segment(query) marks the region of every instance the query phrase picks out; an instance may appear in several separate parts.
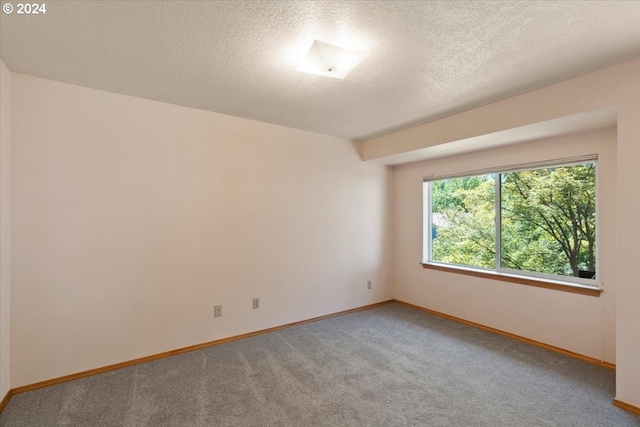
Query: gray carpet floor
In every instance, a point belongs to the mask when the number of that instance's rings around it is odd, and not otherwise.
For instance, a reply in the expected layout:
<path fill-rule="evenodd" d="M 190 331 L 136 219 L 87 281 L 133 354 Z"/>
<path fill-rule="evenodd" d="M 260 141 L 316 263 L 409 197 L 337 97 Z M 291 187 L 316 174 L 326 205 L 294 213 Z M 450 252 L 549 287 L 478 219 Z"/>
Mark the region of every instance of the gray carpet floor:
<path fill-rule="evenodd" d="M 640 418 L 613 406 L 615 375 L 613 371 L 498 335 L 396 304 L 390 304 L 373 309 L 323 320 L 127 368 L 14 396 L 0 416 L 0 426 L 399 426 L 640 426 Z"/>

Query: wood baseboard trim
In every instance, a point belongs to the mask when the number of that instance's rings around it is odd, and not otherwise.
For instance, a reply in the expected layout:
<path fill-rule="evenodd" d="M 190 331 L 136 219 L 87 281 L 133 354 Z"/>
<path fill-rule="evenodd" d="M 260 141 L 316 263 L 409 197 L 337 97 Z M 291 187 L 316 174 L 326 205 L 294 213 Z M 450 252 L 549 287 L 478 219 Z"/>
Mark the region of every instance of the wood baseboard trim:
<path fill-rule="evenodd" d="M 539 347 L 569 356 L 578 359 L 600 366 L 611 369 L 617 368 L 614 364 L 588 356 L 577 353 L 538 341 L 487 326 L 450 315 L 422 307 L 398 300 L 394 300 L 394 302 L 431 314 L 468 325 L 520 341 Z"/>
<path fill-rule="evenodd" d="M 640 407 L 637 407 L 633 405 L 623 402 L 617 399 L 613 399 L 613 405 L 620 408 L 640 416 Z"/>
<path fill-rule="evenodd" d="M 203 343 L 168 351 L 131 360 L 84 371 L 14 388 L 8 394 L 13 395 L 58 384 L 103 373 L 147 362 L 177 355 L 213 346 L 259 335 L 277 331 L 338 316 L 349 314 L 374 308 L 394 302 L 394 299 L 368 305 L 300 321 L 247 333 Z M 8 401 L 10 396 L 4 398 Z"/>
<path fill-rule="evenodd" d="M 9 390 L 0 402 L 0 415 L 8 403 L 11 398 L 12 394 L 13 394 L 12 390 Z"/>

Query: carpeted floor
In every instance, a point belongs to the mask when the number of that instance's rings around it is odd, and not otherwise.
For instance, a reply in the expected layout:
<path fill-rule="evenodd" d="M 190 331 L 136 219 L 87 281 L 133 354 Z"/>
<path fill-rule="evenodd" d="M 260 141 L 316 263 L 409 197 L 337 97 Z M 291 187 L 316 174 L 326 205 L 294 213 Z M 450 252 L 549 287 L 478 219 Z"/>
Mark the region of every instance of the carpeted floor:
<path fill-rule="evenodd" d="M 123 369 L 14 396 L 0 417 L 0 426 L 378 426 L 640 426 L 640 418 L 613 406 L 615 372 L 610 370 L 481 330 L 395 304 L 324 320 Z"/>

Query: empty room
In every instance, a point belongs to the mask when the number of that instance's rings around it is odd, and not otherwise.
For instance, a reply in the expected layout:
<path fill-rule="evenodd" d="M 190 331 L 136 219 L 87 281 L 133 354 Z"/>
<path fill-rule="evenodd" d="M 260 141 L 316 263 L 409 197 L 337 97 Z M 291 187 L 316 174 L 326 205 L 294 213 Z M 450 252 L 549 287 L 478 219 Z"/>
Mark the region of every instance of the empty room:
<path fill-rule="evenodd" d="M 0 27 L 0 426 L 640 426 L 640 278 L 634 272 L 640 250 L 640 1 L 35 1 L 1 1 Z"/>

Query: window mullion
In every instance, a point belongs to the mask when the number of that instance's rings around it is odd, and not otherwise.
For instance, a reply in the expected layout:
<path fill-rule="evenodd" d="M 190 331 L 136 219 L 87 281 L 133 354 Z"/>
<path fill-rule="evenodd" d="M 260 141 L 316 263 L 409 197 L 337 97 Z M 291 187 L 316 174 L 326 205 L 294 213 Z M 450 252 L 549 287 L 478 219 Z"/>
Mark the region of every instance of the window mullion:
<path fill-rule="evenodd" d="M 495 195 L 495 248 L 496 264 L 495 268 L 498 269 L 502 268 L 501 263 L 501 174 L 496 172 L 495 177 L 494 191 Z"/>

